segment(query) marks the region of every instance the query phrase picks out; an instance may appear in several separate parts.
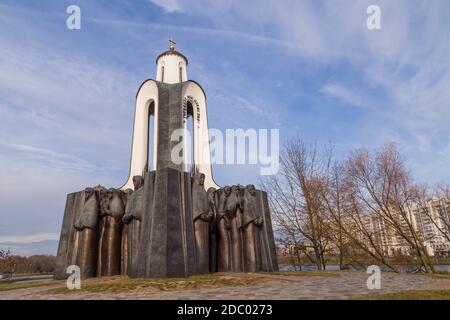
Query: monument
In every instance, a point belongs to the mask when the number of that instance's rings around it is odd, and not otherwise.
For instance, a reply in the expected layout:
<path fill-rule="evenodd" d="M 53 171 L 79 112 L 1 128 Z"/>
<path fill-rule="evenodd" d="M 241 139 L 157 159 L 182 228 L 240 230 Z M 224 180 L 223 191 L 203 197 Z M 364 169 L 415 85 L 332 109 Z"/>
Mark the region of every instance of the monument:
<path fill-rule="evenodd" d="M 169 49 L 157 57 L 156 80 L 147 80 L 139 87 L 136 98 L 129 178 L 121 188 L 89 187 L 84 190 L 68 194 L 66 204 L 56 262 L 55 279 L 67 278 L 66 270 L 69 265 L 79 265 L 82 278 L 102 276 L 125 275 L 132 277 L 179 277 L 212 272 L 249 272 L 278 270 L 272 226 L 266 192 L 257 189 L 252 185 L 245 186 L 237 185 L 220 188 L 213 180 L 210 157 L 208 138 L 208 124 L 205 93 L 198 83 L 187 78 L 188 59 L 175 49 L 175 44 L 171 39 Z M 183 161 L 173 162 L 171 153 L 180 141 L 173 141 L 172 134 L 175 130 L 183 129 L 188 130 L 188 117 L 192 117 L 193 129 L 193 162 L 191 171 L 187 170 L 187 152 L 182 153 Z M 149 156 L 149 148 L 153 144 L 152 156 Z M 182 135 L 182 142 L 186 143 L 187 138 Z M 149 118 L 154 117 L 151 127 Z"/>

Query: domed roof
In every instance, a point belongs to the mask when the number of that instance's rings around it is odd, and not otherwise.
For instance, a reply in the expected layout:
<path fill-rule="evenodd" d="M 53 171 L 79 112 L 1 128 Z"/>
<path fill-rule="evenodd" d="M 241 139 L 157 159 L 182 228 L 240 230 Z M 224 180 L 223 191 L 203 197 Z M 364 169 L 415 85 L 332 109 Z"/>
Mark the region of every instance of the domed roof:
<path fill-rule="evenodd" d="M 163 56 L 168 55 L 177 55 L 181 57 L 186 61 L 186 66 L 188 63 L 188 59 L 181 53 L 175 50 L 175 43 L 173 40 L 169 40 L 169 49 L 165 51 L 158 55 L 156 62 L 157 63 L 159 59 Z"/>

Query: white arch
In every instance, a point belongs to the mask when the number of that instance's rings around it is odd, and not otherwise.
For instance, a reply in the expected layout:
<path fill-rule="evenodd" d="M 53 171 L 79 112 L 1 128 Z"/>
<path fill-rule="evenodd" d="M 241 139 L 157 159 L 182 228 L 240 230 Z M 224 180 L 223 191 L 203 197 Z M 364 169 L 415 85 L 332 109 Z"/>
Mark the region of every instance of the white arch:
<path fill-rule="evenodd" d="M 186 99 L 191 102 L 193 107 L 194 141 L 193 143 L 194 147 L 193 154 L 194 152 L 194 164 L 196 167 L 198 172 L 205 174 L 205 186 L 206 190 L 211 187 L 220 188 L 214 181 L 212 174 L 210 150 L 209 141 L 208 122 L 206 104 L 206 97 L 202 88 L 194 81 L 188 80 L 183 86 L 182 95 L 183 99 Z"/>
<path fill-rule="evenodd" d="M 146 80 L 141 86 L 138 91 L 136 98 L 135 114 L 134 119 L 132 144 L 129 176 L 126 183 L 120 188 L 124 190 L 129 188 L 133 189 L 133 184 L 132 177 L 138 175 L 142 175 L 146 172 L 148 163 L 149 129 L 149 108 L 151 103 L 154 102 L 154 121 L 153 136 L 154 140 L 153 147 L 153 168 L 148 168 L 153 171 L 156 167 L 157 159 L 157 153 L 158 137 L 157 133 L 158 127 L 158 111 L 159 107 L 158 96 L 158 88 L 156 82 L 153 80 Z"/>

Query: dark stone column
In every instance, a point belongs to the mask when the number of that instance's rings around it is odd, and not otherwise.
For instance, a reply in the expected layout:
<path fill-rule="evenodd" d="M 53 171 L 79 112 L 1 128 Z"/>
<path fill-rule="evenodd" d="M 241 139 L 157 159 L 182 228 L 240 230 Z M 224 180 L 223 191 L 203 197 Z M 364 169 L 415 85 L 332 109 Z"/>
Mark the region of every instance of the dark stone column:
<path fill-rule="evenodd" d="M 181 277 L 195 274 L 195 248 L 192 218 L 192 209 L 190 203 L 190 178 L 186 173 L 170 168 L 163 168 L 145 175 L 144 190 L 145 211 L 142 221 L 142 231 L 139 252 L 137 277 Z"/>
<path fill-rule="evenodd" d="M 61 230 L 60 240 L 59 243 L 56 260 L 54 276 L 55 279 L 63 279 L 66 277 L 67 251 L 69 244 L 69 239 L 70 229 L 67 227 L 70 223 L 73 210 L 73 206 L 75 197 L 75 192 L 67 195 L 66 203 L 65 208 Z"/>
<path fill-rule="evenodd" d="M 176 141 L 171 141 L 171 136 L 174 130 L 178 129 L 183 127 L 182 100 L 182 84 L 165 84 L 157 81 L 159 95 L 158 96 L 159 101 L 158 116 L 158 129 L 157 164 L 156 169 L 162 169 L 167 167 L 183 171 L 183 164 L 176 164 L 172 162 L 171 153 L 174 146 L 179 143 Z"/>
<path fill-rule="evenodd" d="M 78 215 L 82 213 L 83 207 L 83 198 L 84 190 L 79 192 L 71 193 L 67 195 L 65 210 L 62 224 L 61 233 L 57 254 L 54 276 L 55 279 L 63 279 L 67 278 L 66 270 L 69 265 L 76 264 L 78 250 L 76 247 L 78 241 L 75 236 L 77 232 L 74 227 L 74 224 Z"/>
<path fill-rule="evenodd" d="M 277 260 L 275 243 L 274 239 L 272 226 L 268 202 L 267 193 L 258 189 L 256 192 L 256 200 L 257 210 L 261 210 L 261 215 L 264 220 L 260 230 L 261 244 L 261 251 L 262 265 L 263 271 L 278 271 L 278 264 Z"/>
<path fill-rule="evenodd" d="M 143 193 L 144 209 L 143 214 L 141 222 L 141 230 L 139 246 L 138 250 L 137 267 L 137 274 L 129 274 L 129 276 L 134 277 L 145 277 L 149 273 L 150 257 L 150 252 L 151 226 L 153 222 L 153 216 L 154 192 L 154 185 L 155 181 L 156 171 L 153 171 L 145 173 L 144 178 L 144 195 Z"/>

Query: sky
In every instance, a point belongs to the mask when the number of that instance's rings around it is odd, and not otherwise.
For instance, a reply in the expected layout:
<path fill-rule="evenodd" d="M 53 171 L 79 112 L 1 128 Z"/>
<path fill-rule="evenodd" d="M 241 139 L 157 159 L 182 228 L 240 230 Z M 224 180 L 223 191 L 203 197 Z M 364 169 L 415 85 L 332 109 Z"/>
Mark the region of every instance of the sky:
<path fill-rule="evenodd" d="M 415 178 L 420 182 L 431 183 L 450 180 L 450 40 L 450 2 L 446 0 L 417 1 L 347 0 L 318 1 L 270 0 L 190 1 L 172 0 L 84 0 L 0 0 L 0 248 L 10 248 L 14 254 L 56 254 L 66 194 L 99 184 L 119 188 L 128 176 L 135 94 L 143 80 L 155 77 L 155 60 L 158 54 L 168 48 L 168 38 L 175 38 L 177 49 L 189 58 L 188 77 L 199 82 L 207 94 L 208 122 L 210 127 L 224 130 L 228 128 L 255 128 L 280 129 L 280 143 L 296 136 L 312 143 L 335 144 L 338 158 L 355 148 L 375 149 L 386 143 L 397 142 Z M 259 165 L 215 165 L 213 174 L 218 185 L 258 183 Z M 81 30 L 68 30 L 66 7 L 74 4 L 81 8 Z M 381 8 L 381 30 L 369 30 L 366 25 L 368 6 L 375 4 Z"/>

